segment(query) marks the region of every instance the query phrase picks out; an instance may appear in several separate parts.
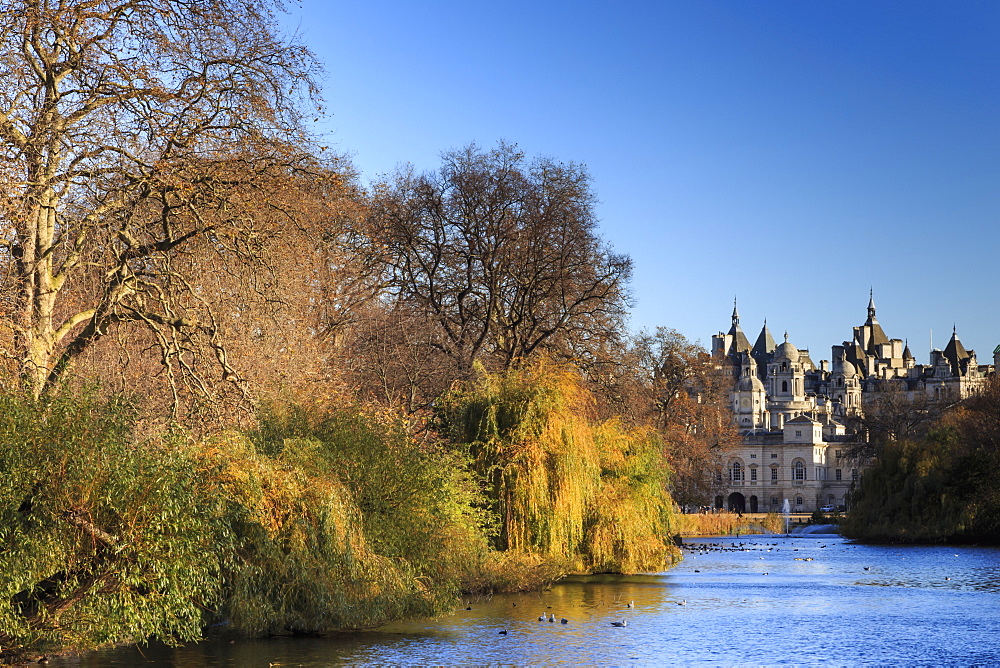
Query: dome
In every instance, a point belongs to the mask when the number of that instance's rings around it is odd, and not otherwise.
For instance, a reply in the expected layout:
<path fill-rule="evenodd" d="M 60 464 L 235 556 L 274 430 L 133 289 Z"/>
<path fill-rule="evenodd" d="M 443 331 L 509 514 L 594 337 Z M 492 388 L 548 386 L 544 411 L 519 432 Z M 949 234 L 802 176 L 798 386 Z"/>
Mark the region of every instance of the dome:
<path fill-rule="evenodd" d="M 765 387 L 759 378 L 756 375 L 753 374 L 740 378 L 736 386 L 736 392 L 747 392 L 754 391 L 765 392 Z"/>
<path fill-rule="evenodd" d="M 842 363 L 842 367 L 841 372 L 846 378 L 850 378 L 858 374 L 855 367 L 849 360 L 844 359 Z"/>
<path fill-rule="evenodd" d="M 799 362 L 799 353 L 797 348 L 786 340 L 786 341 L 777 347 L 774 354 L 774 359 L 786 359 L 793 362 Z"/>

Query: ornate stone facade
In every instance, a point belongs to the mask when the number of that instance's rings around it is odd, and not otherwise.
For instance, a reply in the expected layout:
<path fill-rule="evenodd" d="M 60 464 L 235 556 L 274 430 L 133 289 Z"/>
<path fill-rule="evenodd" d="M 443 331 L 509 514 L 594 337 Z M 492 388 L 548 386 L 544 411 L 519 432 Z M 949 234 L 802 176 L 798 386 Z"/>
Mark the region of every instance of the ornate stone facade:
<path fill-rule="evenodd" d="M 855 438 L 848 427 L 863 415 L 866 406 L 883 392 L 902 392 L 910 401 L 922 398 L 932 402 L 965 397 L 979 389 L 994 366 L 977 364 L 975 352 L 964 348 L 955 331 L 944 350 L 932 349 L 929 364 L 919 366 L 904 340 L 888 338 L 877 320 L 874 299 L 870 296 L 866 323 L 854 328 L 851 340 L 832 346 L 831 362 L 822 359 L 817 368 L 806 349 L 797 349 L 784 334 L 784 342 L 777 346 L 765 323 L 752 347 L 740 326 L 740 317 L 734 304 L 730 331 L 712 336 L 712 355 L 719 363 L 720 372 L 734 374 L 734 385 L 731 394 L 732 414 L 742 436 L 741 446 L 728 457 L 726 493 L 715 497 L 715 507 L 752 512 L 779 512 L 787 498 L 793 512 L 810 512 L 826 506 L 847 506 L 850 488 L 859 475 L 858 465 L 847 457 Z M 1000 346 L 996 348 L 993 359 L 1000 359 Z"/>

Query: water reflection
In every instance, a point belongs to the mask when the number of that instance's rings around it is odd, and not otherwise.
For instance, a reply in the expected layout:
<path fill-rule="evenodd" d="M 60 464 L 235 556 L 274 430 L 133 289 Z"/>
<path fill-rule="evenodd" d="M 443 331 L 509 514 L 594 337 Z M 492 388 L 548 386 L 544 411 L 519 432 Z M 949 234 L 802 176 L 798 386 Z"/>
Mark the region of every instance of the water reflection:
<path fill-rule="evenodd" d="M 225 642 L 213 641 L 178 649 L 159 648 L 114 650 L 54 665 L 103 666 L 145 665 L 182 666 L 231 666 L 381 664 L 663 664 L 861 664 L 970 664 L 995 662 L 1000 655 L 1000 640 L 993 631 L 992 612 L 1000 601 L 1000 550 L 984 548 L 898 547 L 856 545 L 832 536 L 789 538 L 771 536 L 739 539 L 711 539 L 687 544 L 685 561 L 668 573 L 638 576 L 569 577 L 546 592 L 469 599 L 468 607 L 444 618 L 393 624 L 371 633 L 335 634 L 320 638 Z M 625 620 L 626 627 L 612 627 L 612 622 Z"/>

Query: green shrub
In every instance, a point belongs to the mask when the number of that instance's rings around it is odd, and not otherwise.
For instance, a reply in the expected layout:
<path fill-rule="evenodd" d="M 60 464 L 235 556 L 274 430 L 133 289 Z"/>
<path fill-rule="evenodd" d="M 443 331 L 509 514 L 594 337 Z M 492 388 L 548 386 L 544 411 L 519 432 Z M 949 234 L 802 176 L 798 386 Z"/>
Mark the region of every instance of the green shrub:
<path fill-rule="evenodd" d="M 211 509 L 198 504 L 197 477 L 191 462 L 174 448 L 134 443 L 130 437 L 129 411 L 114 400 L 103 402 L 86 393 L 66 394 L 44 403 L 12 394 L 0 394 L 0 645 L 8 652 L 86 649 L 110 642 L 140 642 L 153 634 L 165 640 L 200 638 L 203 612 L 221 600 L 220 559 L 213 543 L 215 524 Z"/>
<path fill-rule="evenodd" d="M 468 461 L 458 453 L 416 441 L 407 432 L 403 424 L 389 416 L 375 415 L 354 407 L 312 409 L 297 405 L 269 406 L 262 411 L 259 430 L 255 436 L 259 448 L 320 478 L 332 477 L 343 482 L 357 506 L 366 539 L 374 552 L 404 566 L 440 596 L 457 593 L 467 579 L 479 577 L 476 573 L 490 557 L 484 531 L 488 515 L 478 509 L 479 492 L 468 472 Z"/>

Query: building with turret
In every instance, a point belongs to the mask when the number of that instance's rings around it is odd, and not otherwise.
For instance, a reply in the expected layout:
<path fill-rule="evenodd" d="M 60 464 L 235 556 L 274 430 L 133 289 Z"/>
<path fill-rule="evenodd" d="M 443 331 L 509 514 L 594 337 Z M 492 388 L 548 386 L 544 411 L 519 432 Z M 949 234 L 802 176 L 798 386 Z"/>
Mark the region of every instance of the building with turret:
<path fill-rule="evenodd" d="M 931 349 L 928 364 L 918 364 L 905 340 L 888 338 L 878 320 L 872 294 L 865 323 L 854 328 L 851 339 L 831 348 L 831 361 L 823 360 L 815 366 L 808 350 L 795 348 L 786 332 L 782 343 L 777 345 L 765 322 L 752 347 L 743 331 L 735 303 L 730 331 L 712 336 L 712 354 L 722 373 L 733 374 L 733 388 L 729 396 L 733 419 L 741 435 L 741 445 L 729 455 L 726 465 L 725 492 L 715 497 L 715 507 L 745 512 L 780 512 L 786 498 L 794 512 L 811 512 L 819 508 L 847 506 L 850 489 L 859 476 L 858 465 L 848 457 L 857 440 L 849 425 L 856 425 L 868 405 L 884 392 L 902 392 L 907 400 L 923 399 L 932 402 L 961 399 L 979 390 L 995 366 L 977 364 L 975 351 L 965 349 L 954 330 L 945 350 Z M 994 352 L 994 363 L 1000 363 L 1000 345 Z"/>

